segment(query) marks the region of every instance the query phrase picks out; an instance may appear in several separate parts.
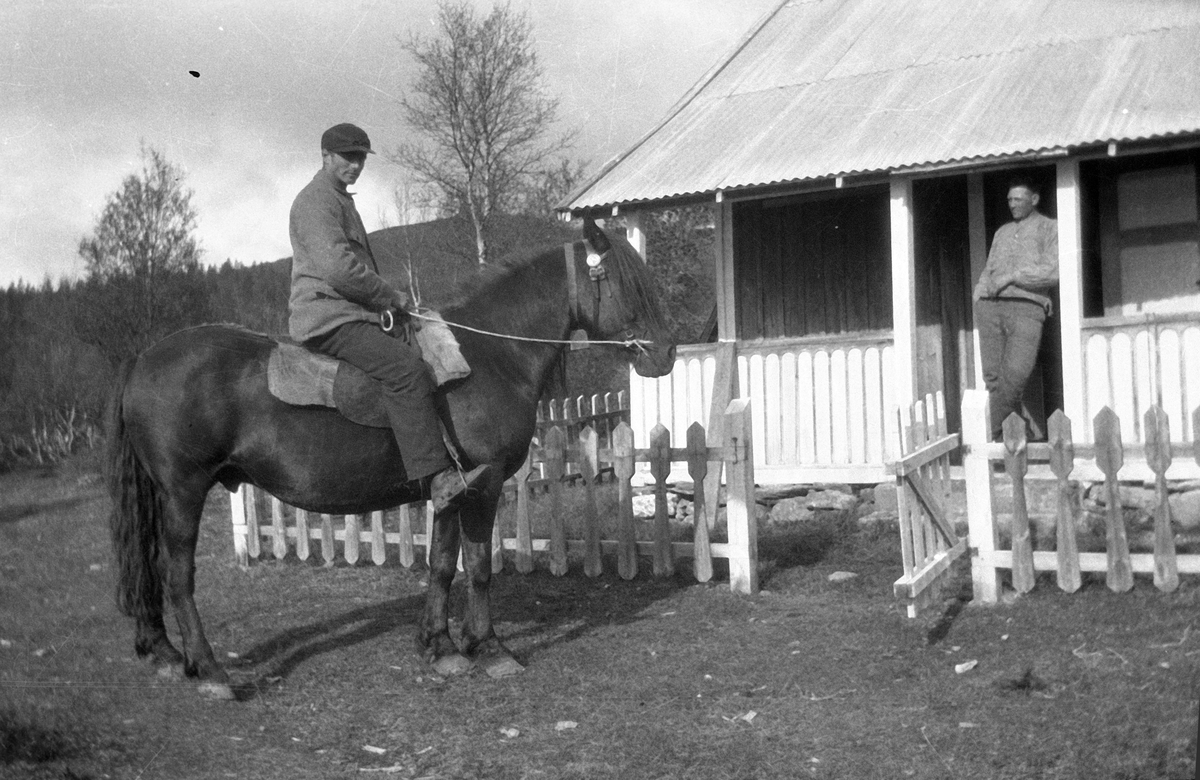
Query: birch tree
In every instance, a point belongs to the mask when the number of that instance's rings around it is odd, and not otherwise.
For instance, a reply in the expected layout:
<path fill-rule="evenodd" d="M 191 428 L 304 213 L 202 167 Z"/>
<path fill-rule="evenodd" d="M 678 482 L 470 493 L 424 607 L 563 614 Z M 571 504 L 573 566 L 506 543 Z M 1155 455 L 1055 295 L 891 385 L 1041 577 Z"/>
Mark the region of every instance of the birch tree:
<path fill-rule="evenodd" d="M 489 237 L 496 215 L 512 209 L 531 178 L 545 171 L 549 160 L 571 145 L 571 137 L 551 135 L 558 113 L 558 101 L 545 92 L 543 72 L 534 49 L 533 29 L 526 14 L 513 11 L 508 4 L 496 5 L 487 17 L 479 17 L 469 3 L 461 0 L 447 0 L 439 4 L 437 32 L 430 36 L 413 35 L 402 46 L 416 61 L 419 72 L 409 94 L 400 102 L 413 139 L 388 156 L 412 172 L 416 180 L 436 192 L 442 213 L 461 215 L 469 220 L 475 237 L 475 256 L 481 264 L 489 260 Z"/>

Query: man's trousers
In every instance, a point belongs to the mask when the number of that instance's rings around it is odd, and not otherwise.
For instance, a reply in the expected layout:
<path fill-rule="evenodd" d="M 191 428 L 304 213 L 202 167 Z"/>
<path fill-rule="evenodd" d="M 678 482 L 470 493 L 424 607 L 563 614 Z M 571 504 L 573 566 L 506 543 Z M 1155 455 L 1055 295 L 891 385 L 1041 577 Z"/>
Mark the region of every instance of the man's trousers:
<path fill-rule="evenodd" d="M 980 299 L 975 305 L 975 323 L 979 334 L 982 369 L 985 386 L 989 394 L 992 436 L 996 440 L 1001 440 L 1003 422 L 1013 411 L 1027 420 L 1027 430 L 1032 423 L 1022 401 L 1025 387 L 1036 365 L 1046 312 L 1039 303 L 1017 298 Z"/>
<path fill-rule="evenodd" d="M 417 348 L 387 334 L 377 324 L 366 322 L 349 322 L 305 342 L 308 348 L 348 362 L 382 384 L 385 410 L 398 444 L 407 476 L 409 480 L 428 477 L 453 465 L 444 443 L 433 396 L 436 389 L 433 379 Z"/>

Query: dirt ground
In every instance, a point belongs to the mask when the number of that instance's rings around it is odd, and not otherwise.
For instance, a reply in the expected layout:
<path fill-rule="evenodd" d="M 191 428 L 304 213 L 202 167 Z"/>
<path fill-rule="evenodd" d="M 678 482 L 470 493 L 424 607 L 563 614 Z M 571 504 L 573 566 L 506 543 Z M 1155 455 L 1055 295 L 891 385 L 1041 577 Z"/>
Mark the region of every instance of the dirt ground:
<path fill-rule="evenodd" d="M 240 702 L 206 702 L 190 684 L 163 684 L 132 653 L 132 622 L 116 613 L 105 519 L 109 504 L 92 457 L 81 457 L 58 469 L 0 474 L 0 777 L 31 778 L 590 778 L 1192 778 L 1197 735 L 1200 581 L 1187 577 L 1178 592 L 1166 596 L 1141 577 L 1130 594 L 1111 594 L 1095 579 L 1074 595 L 1061 594 L 1047 578 L 1028 596 L 986 609 L 969 603 L 969 582 L 960 570 L 942 603 L 918 621 L 903 618 L 890 595 L 900 559 L 894 527 L 822 518 L 760 539 L 764 592 L 752 597 L 734 596 L 724 581 L 699 586 L 686 578 L 621 580 L 614 575 L 551 577 L 542 560 L 535 575 L 499 574 L 492 601 L 499 633 L 528 669 L 503 681 L 476 674 L 445 681 L 422 664 L 411 641 L 423 600 L 422 569 L 261 561 L 243 571 L 234 564 L 225 493 L 211 495 L 199 555 L 198 602 L 211 641 L 240 686 Z M 854 572 L 852 579 L 830 582 L 835 571 Z"/>

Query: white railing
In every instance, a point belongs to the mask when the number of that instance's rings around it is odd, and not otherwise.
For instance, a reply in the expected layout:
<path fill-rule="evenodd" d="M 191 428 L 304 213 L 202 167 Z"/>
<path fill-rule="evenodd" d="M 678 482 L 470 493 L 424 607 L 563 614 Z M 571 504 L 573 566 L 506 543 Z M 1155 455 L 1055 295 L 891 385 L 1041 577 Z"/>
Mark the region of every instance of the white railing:
<path fill-rule="evenodd" d="M 739 396 L 752 399 L 756 472 L 761 484 L 813 481 L 879 482 L 888 479 L 885 466 L 898 435 L 892 410 L 895 405 L 892 337 L 890 333 L 797 340 L 738 346 L 737 365 Z M 630 375 L 631 424 L 640 437 L 660 422 L 674 432 L 684 430 L 693 422 L 707 423 L 716 368 L 716 345 L 688 345 L 680 347 L 674 370 L 668 375 L 654 380 Z"/>
<path fill-rule="evenodd" d="M 1188 440 L 1196 437 L 1187 411 L 1200 404 L 1200 313 L 1148 314 L 1085 320 L 1082 327 L 1083 377 L 1086 418 L 1090 420 L 1105 407 L 1111 408 L 1121 421 L 1121 435 L 1126 441 L 1144 442 L 1143 422 L 1146 411 L 1153 406 L 1162 406 L 1176 434 Z M 1080 440 L 1091 442 L 1091 430 L 1082 430 Z"/>

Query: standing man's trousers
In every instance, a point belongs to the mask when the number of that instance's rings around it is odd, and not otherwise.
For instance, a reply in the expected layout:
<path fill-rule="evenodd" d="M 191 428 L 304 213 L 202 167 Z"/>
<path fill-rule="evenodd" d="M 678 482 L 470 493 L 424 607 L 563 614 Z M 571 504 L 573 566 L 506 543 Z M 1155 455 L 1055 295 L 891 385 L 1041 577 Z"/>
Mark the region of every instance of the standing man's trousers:
<path fill-rule="evenodd" d="M 411 480 L 428 477 L 450 467 L 452 463 L 443 440 L 433 396 L 436 389 L 433 379 L 417 348 L 387 334 L 377 325 L 367 322 L 351 322 L 308 340 L 304 346 L 314 350 L 348 362 L 382 384 L 385 409 L 400 450 L 407 477 Z"/>
<path fill-rule="evenodd" d="M 1001 440 L 1003 422 L 1013 411 L 1025 418 L 1028 428 L 1032 423 L 1022 401 L 1025 387 L 1036 364 L 1046 312 L 1040 304 L 1019 298 L 980 299 L 975 305 L 975 323 L 979 334 L 982 369 L 985 386 L 989 394 L 992 437 L 996 440 Z"/>

